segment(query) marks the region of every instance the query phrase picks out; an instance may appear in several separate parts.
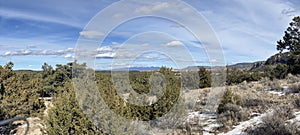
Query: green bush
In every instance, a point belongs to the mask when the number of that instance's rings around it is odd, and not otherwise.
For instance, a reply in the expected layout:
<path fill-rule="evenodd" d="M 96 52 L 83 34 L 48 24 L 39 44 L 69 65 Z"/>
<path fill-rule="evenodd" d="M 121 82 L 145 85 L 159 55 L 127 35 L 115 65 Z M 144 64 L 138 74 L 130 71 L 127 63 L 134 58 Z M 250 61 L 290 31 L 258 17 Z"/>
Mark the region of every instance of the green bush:
<path fill-rule="evenodd" d="M 228 85 L 232 85 L 241 83 L 245 81 L 249 82 L 253 81 L 257 81 L 261 79 L 263 76 L 263 74 L 257 72 L 253 72 L 243 71 L 236 68 L 233 68 L 227 67 L 227 75 L 226 84 Z"/>
<path fill-rule="evenodd" d="M 262 99 L 256 98 L 248 98 L 246 99 L 242 99 L 241 106 L 244 107 L 249 107 L 247 108 L 251 107 L 254 107 L 264 105 L 265 100 L 264 102 Z"/>
<path fill-rule="evenodd" d="M 229 130 L 232 125 L 236 125 L 239 121 L 242 121 L 247 119 L 249 115 L 246 111 L 242 109 L 241 104 L 241 98 L 231 90 L 230 89 L 226 89 L 219 105 L 217 109 L 217 112 L 220 114 L 218 120 L 219 120 L 218 122 L 223 125 L 222 129 L 225 130 Z"/>
<path fill-rule="evenodd" d="M 295 55 L 297 54 L 290 54 L 289 59 L 287 65 L 288 63 L 288 68 L 289 72 L 295 75 L 298 74 L 300 74 L 300 69 L 299 71 L 300 67 L 300 56 L 299 54 Z"/>
<path fill-rule="evenodd" d="M 249 113 L 241 108 L 240 106 L 233 104 L 229 104 L 231 103 L 224 105 L 224 109 L 225 111 L 221 113 L 218 117 L 219 117 L 218 120 L 219 120 L 218 122 L 223 125 L 223 127 L 229 126 L 229 127 L 233 125 L 237 125 L 238 123 L 238 122 L 246 120 L 249 116 Z"/>
<path fill-rule="evenodd" d="M 59 97 L 57 97 L 53 104 L 54 104 L 54 107 L 49 110 L 48 115 L 46 119 L 47 134 L 51 135 L 70 134 L 98 134 L 103 133 L 95 126 L 94 126 L 92 122 L 87 119 L 85 115 L 80 108 L 76 100 L 75 92 L 72 88 L 71 84 L 66 84 L 65 87 L 65 92 Z"/>
<path fill-rule="evenodd" d="M 212 80 L 211 77 L 211 72 L 206 69 L 207 68 L 201 67 L 198 72 L 199 74 L 200 81 L 199 84 L 199 88 L 202 88 L 211 87 Z"/>
<path fill-rule="evenodd" d="M 10 62 L 3 67 L 5 68 L 0 67 L 0 109 L 2 114 L 0 116 L 0 120 L 12 118 L 18 116 L 26 117 L 35 116 L 41 116 L 45 108 L 43 100 L 39 100 L 39 95 L 38 91 L 40 87 L 41 83 L 40 84 L 40 79 L 37 73 L 20 72 L 16 72 L 12 70 L 12 68 L 14 64 Z M 30 78 L 31 79 L 26 79 L 26 78 Z"/>
<path fill-rule="evenodd" d="M 3 120 L 13 118 L 17 116 L 28 118 L 26 117 L 42 117 L 45 108 L 43 100 L 39 100 L 39 91 L 41 84 L 41 78 L 39 77 L 39 73 L 35 72 L 19 71 L 17 72 L 12 69 L 14 65 L 11 61 L 4 66 L 5 67 L 0 66 L 0 120 Z M 17 127 L 16 125 L 6 125 L 4 128 L 0 127 L 0 128 L 5 130 L 0 130 L 0 134 L 9 134 L 11 130 Z"/>
<path fill-rule="evenodd" d="M 271 79 L 275 78 L 280 79 L 284 79 L 288 74 L 288 66 L 285 64 L 277 64 L 277 65 L 271 72 Z"/>
<path fill-rule="evenodd" d="M 241 101 L 240 96 L 239 96 L 232 91 L 233 90 L 227 89 L 226 90 L 223 95 L 221 101 L 218 107 L 217 112 L 220 114 L 227 111 L 228 108 L 226 106 L 227 104 L 231 104 L 240 106 L 241 105 Z"/>

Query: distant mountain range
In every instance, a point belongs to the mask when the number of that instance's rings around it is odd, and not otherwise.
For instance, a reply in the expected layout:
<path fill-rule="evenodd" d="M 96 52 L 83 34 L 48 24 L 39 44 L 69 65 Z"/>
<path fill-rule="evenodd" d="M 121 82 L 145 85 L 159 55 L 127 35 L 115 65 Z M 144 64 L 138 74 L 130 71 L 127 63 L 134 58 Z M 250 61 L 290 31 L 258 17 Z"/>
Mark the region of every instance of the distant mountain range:
<path fill-rule="evenodd" d="M 161 68 L 159 67 L 130 67 L 129 70 L 132 71 L 145 71 L 158 70 Z"/>
<path fill-rule="evenodd" d="M 125 70 L 134 71 L 147 71 L 158 70 L 162 67 L 130 67 L 129 69 L 127 68 L 122 68 L 114 70 L 116 71 L 127 71 Z M 228 66 L 233 68 L 244 69 L 242 70 L 246 69 L 248 70 L 251 69 L 253 67 L 254 63 L 236 63 L 238 64 L 230 65 Z M 187 66 L 187 67 L 180 70 L 197 70 L 201 67 L 203 67 L 209 69 L 213 67 L 207 66 Z"/>
<path fill-rule="evenodd" d="M 133 71 L 146 71 L 159 70 L 160 68 L 161 67 L 157 67 L 151 66 L 153 67 L 136 67 L 124 68 L 114 69 L 114 71 L 128 71 L 126 70 Z"/>
<path fill-rule="evenodd" d="M 265 61 L 249 62 L 233 64 L 234 65 L 227 65 L 231 68 L 237 68 L 241 70 L 261 71 L 264 71 L 266 66 L 273 65 L 275 65 L 279 63 L 286 64 L 288 59 L 289 53 L 278 53 L 270 57 Z M 149 71 L 158 70 L 162 67 L 158 67 L 153 66 L 149 67 L 135 67 L 125 68 L 115 69 L 115 71 L 125 71 L 129 70 L 130 71 Z M 188 66 L 185 68 L 180 70 L 197 70 L 201 67 L 209 68 L 213 68 L 209 66 Z M 23 72 L 29 72 L 32 70 L 18 70 L 16 71 Z M 104 71 L 102 70 L 96 70 L 99 71 Z"/>
<path fill-rule="evenodd" d="M 230 69 L 231 68 L 237 68 L 241 70 L 261 71 L 263 71 L 264 70 L 266 66 L 273 65 L 275 65 L 279 63 L 286 64 L 288 59 L 289 53 L 278 53 L 270 57 L 265 61 L 249 62 L 233 64 L 234 65 L 228 65 Z M 159 67 L 132 67 L 128 70 L 133 71 L 145 71 L 154 70 L 158 70 L 161 68 Z M 210 66 L 188 66 L 185 68 L 181 70 L 196 70 L 200 68 L 200 67 L 211 68 Z"/>
<path fill-rule="evenodd" d="M 231 65 L 228 65 L 229 68 L 237 68 L 243 70 L 249 70 L 253 67 L 254 63 L 249 63 L 249 62 L 247 63 L 239 63 Z M 200 68 L 201 67 L 203 67 L 209 69 L 213 67 L 207 66 L 189 66 L 183 69 L 184 70 L 196 70 Z"/>

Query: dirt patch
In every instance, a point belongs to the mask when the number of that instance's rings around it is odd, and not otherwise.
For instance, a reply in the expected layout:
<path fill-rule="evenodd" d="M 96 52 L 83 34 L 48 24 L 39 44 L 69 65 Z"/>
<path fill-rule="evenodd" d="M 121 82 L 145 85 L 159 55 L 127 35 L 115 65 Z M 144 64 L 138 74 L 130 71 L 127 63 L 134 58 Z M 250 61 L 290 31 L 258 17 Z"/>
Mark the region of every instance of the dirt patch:
<path fill-rule="evenodd" d="M 26 119 L 29 123 L 29 129 L 27 133 L 29 135 L 38 135 L 47 134 L 45 130 L 45 126 L 42 119 L 38 117 L 30 117 Z M 16 121 L 12 123 L 15 125 L 19 125 L 15 129 L 11 131 L 11 134 L 22 135 L 24 135 L 25 132 L 28 125 L 27 125 L 25 121 Z M 44 117 L 47 117 L 48 113 L 48 110 L 53 107 L 52 98 L 50 97 L 48 98 L 40 98 L 44 100 L 44 105 L 45 103 L 46 108 L 44 112 Z"/>
<path fill-rule="evenodd" d="M 27 118 L 27 120 L 29 123 L 29 129 L 27 134 L 30 135 L 40 135 L 45 134 L 44 127 L 43 123 L 42 125 L 42 120 L 40 118 L 36 117 L 29 117 L 31 118 Z M 25 132 L 28 125 L 24 122 L 26 121 L 14 121 L 16 122 L 12 122 L 14 123 L 12 124 L 21 125 L 19 126 L 15 129 L 10 132 L 13 134 L 20 135 L 24 135 Z"/>

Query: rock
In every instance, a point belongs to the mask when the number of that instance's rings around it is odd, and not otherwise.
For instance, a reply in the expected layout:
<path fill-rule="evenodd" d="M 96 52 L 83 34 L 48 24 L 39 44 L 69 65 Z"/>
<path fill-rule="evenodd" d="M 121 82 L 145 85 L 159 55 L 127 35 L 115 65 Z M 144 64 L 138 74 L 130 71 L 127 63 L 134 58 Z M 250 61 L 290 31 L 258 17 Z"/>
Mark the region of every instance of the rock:
<path fill-rule="evenodd" d="M 45 129 L 44 125 L 40 124 L 42 123 L 42 120 L 40 118 L 36 117 L 31 117 L 27 118 L 27 119 L 29 123 L 29 127 L 28 134 L 31 135 L 38 135 L 45 134 L 44 128 Z M 15 129 L 11 131 L 11 134 L 22 135 L 24 134 L 27 127 L 27 124 L 23 121 L 16 121 L 12 123 L 15 124 L 19 124 L 19 126 Z"/>

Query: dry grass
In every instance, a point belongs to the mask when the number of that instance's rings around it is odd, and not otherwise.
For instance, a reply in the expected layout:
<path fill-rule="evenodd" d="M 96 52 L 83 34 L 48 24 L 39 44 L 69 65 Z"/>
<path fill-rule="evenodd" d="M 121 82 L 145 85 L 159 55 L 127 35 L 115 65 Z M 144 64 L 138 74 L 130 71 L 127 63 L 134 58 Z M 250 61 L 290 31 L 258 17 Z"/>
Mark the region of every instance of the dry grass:
<path fill-rule="evenodd" d="M 225 107 L 227 111 L 221 114 L 218 118 L 218 123 L 225 125 L 217 131 L 221 132 L 227 131 L 231 129 L 233 125 L 237 125 L 239 122 L 247 120 L 251 118 L 251 114 L 260 113 L 264 113 L 270 109 L 275 109 L 279 106 L 288 106 L 300 109 L 300 95 L 291 93 L 283 96 L 279 96 L 275 94 L 269 93 L 268 89 L 269 90 L 274 90 L 281 91 L 283 86 L 289 86 L 300 91 L 300 83 L 298 83 L 300 78 L 299 76 L 293 76 L 289 75 L 287 79 L 283 80 L 269 80 L 268 78 L 264 78 L 261 80 L 256 82 L 242 83 L 237 85 L 224 87 L 219 89 L 230 89 L 236 94 L 240 96 L 241 102 L 241 106 L 231 105 L 226 105 Z M 186 93 L 185 94 L 185 98 L 188 103 L 193 111 L 205 112 L 205 108 L 212 89 L 210 88 L 206 88 L 204 89 L 192 90 Z M 297 128 L 296 128 L 295 124 L 291 124 L 284 127 L 277 127 L 284 132 L 287 131 L 295 133 Z M 271 121 L 275 121 L 274 124 L 279 123 L 283 121 L 282 119 L 273 119 L 269 116 L 265 118 L 264 123 L 271 123 Z M 282 112 L 280 116 L 285 116 Z M 280 113 L 280 111 L 276 113 Z"/>
<path fill-rule="evenodd" d="M 288 74 L 286 79 L 287 81 L 287 83 L 292 84 L 300 81 L 300 76 L 299 75 L 297 76 L 293 76 L 295 75 Z"/>
<path fill-rule="evenodd" d="M 218 122 L 223 125 L 223 131 L 225 131 L 229 129 L 234 125 L 238 125 L 240 121 L 244 121 L 248 119 L 249 119 L 250 114 L 249 113 L 246 109 L 244 109 L 237 105 L 231 104 L 226 104 L 224 108 L 225 108 L 226 112 L 223 113 L 219 115 Z"/>
<path fill-rule="evenodd" d="M 291 89 L 293 93 L 299 93 L 300 91 L 300 82 L 296 82 L 298 83 L 294 83 L 290 85 L 289 84 L 289 89 Z"/>
<path fill-rule="evenodd" d="M 287 106 L 283 106 L 283 107 L 276 108 L 273 112 L 267 115 L 262 118 L 262 124 L 259 125 L 251 129 L 248 129 L 246 132 L 250 135 L 276 135 L 292 135 L 292 133 L 295 133 L 293 126 L 287 126 L 285 123 L 285 121 L 294 117 L 293 114 L 293 110 L 291 107 Z"/>

